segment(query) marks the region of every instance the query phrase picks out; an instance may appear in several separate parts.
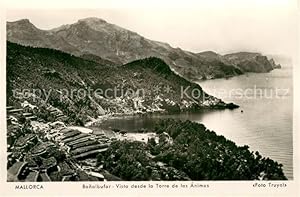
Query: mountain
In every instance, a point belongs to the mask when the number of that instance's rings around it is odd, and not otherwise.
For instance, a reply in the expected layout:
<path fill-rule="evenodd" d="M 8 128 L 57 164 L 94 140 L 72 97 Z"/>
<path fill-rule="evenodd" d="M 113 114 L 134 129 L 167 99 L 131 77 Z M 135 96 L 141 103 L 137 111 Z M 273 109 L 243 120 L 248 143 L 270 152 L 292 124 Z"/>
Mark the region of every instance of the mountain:
<path fill-rule="evenodd" d="M 240 52 L 238 53 L 234 53 L 225 55 L 224 57 L 227 62 L 238 67 L 242 69 L 243 72 L 268 72 L 274 69 L 274 68 L 278 68 L 282 67 L 280 65 L 276 65 L 274 59 L 272 59 L 268 60 L 268 58 L 258 53 Z"/>
<path fill-rule="evenodd" d="M 234 108 L 238 106 L 231 104 L 226 104 L 221 100 L 207 94 L 202 90 L 200 86 L 185 79 L 173 72 L 167 64 L 162 60 L 156 57 L 152 57 L 134 61 L 120 66 L 114 66 L 101 64 L 94 61 L 88 60 L 53 49 L 24 46 L 9 42 L 7 42 L 7 104 L 13 106 L 17 106 L 21 103 L 27 102 L 40 108 L 51 109 L 55 108 L 67 118 L 66 122 L 76 124 L 83 124 L 97 118 L 99 116 L 107 114 L 113 115 L 118 114 L 130 114 L 152 112 L 160 111 L 173 112 L 197 110 L 208 108 Z M 41 113 L 41 118 L 52 119 L 57 118 L 51 116 L 51 113 L 46 110 Z"/>
<path fill-rule="evenodd" d="M 13 22 L 7 22 L 7 40 L 13 42 L 29 46 L 57 49 L 77 56 L 93 56 L 92 59 L 99 59 L 110 62 L 116 65 L 120 65 L 128 63 L 135 60 L 151 57 L 156 57 L 165 61 L 175 72 L 189 80 L 209 79 L 225 77 L 243 74 L 245 72 L 267 72 L 273 69 L 274 64 L 265 56 L 256 53 L 252 55 L 243 55 L 243 53 L 239 53 L 222 56 L 213 52 L 194 53 L 177 48 L 173 48 L 169 44 L 156 41 L 150 40 L 136 33 L 107 22 L 98 18 L 88 18 L 79 20 L 75 23 L 61 26 L 50 30 L 41 30 L 34 26 L 29 20 L 25 19 Z M 97 56 L 100 58 L 95 58 Z"/>
<path fill-rule="evenodd" d="M 276 64 L 273 58 L 270 59 L 266 56 L 261 55 L 260 53 L 244 52 L 233 53 L 224 55 L 223 56 L 211 51 L 205 51 L 207 52 L 198 53 L 198 55 L 208 60 L 218 62 L 218 61 L 222 62 L 226 65 L 230 65 L 234 66 L 239 69 L 242 73 L 249 72 L 268 72 L 276 68 L 280 68 L 281 66 L 280 64 Z"/>

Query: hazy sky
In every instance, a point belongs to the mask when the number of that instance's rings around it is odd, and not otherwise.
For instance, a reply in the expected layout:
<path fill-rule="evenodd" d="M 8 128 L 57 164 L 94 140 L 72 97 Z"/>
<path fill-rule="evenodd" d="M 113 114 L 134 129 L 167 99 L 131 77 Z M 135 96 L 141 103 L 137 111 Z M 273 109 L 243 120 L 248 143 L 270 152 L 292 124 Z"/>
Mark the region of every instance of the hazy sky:
<path fill-rule="evenodd" d="M 284 0 L 280 1 L 246 1 L 241 0 L 231 4 L 219 4 L 211 4 L 207 3 L 187 4 L 188 3 L 176 6 L 159 6 L 159 4 L 150 6 L 143 6 L 136 8 L 128 8 L 119 6 L 115 8 L 97 8 L 92 10 L 84 8 L 80 9 L 65 10 L 61 9 L 15 9 L 7 10 L 6 16 L 8 21 L 13 21 L 24 18 L 28 18 L 33 24 L 42 29 L 48 29 L 56 27 L 60 25 L 73 23 L 82 18 L 91 17 L 99 17 L 109 22 L 136 32 L 150 39 L 166 42 L 172 46 L 195 52 L 199 52 L 207 50 L 212 50 L 221 53 L 226 53 L 240 51 L 250 51 L 261 52 L 264 54 L 283 54 L 291 57 L 296 55 L 297 43 L 297 28 L 296 7 L 293 1 Z"/>

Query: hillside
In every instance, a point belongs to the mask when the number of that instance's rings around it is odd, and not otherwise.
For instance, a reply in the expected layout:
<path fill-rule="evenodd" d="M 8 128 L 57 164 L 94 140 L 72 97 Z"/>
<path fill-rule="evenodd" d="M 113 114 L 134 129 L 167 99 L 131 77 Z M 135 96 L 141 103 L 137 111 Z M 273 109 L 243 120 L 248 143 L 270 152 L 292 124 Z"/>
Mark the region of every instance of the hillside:
<path fill-rule="evenodd" d="M 34 182 L 41 181 L 45 182 L 54 181 L 113 181 L 120 180 L 129 181 L 152 180 L 156 181 L 163 180 L 286 180 L 281 164 L 268 158 L 264 158 L 257 152 L 250 152 L 248 146 L 239 147 L 233 142 L 209 130 L 202 124 L 185 121 L 165 120 L 156 125 L 153 131 L 154 136 L 146 142 L 132 141 L 126 138 L 126 132 L 114 130 L 95 130 L 84 127 L 74 127 L 74 125 L 82 125 L 102 115 L 107 116 L 152 112 L 173 112 L 208 109 L 221 109 L 238 107 L 233 104 L 227 104 L 220 100 L 205 93 L 200 86 L 185 79 L 177 74 L 161 59 L 153 57 L 138 60 L 119 66 L 111 65 L 110 61 L 89 56 L 85 59 L 54 49 L 31 47 L 7 42 L 7 153 L 7 164 L 8 174 L 7 181 L 19 182 L 24 181 Z M 186 89 L 184 97 L 181 94 L 182 89 Z M 198 95 L 193 95 L 193 90 L 197 90 Z M 106 94 L 100 93 L 109 90 Z M 115 87 L 118 91 L 114 92 Z"/>
<path fill-rule="evenodd" d="M 201 124 L 189 121 L 180 121 L 171 119 L 167 119 L 158 123 L 155 130 L 158 140 L 152 138 L 146 143 L 135 141 L 117 141 L 110 146 L 105 154 L 99 158 L 103 160 L 104 168 L 109 171 L 127 181 L 136 180 L 134 181 L 149 180 L 157 181 L 164 180 L 287 180 L 282 170 L 282 165 L 272 159 L 263 157 L 259 152 L 251 152 L 248 146 L 238 146 L 233 142 L 220 135 L 218 135 Z"/>
<path fill-rule="evenodd" d="M 169 44 L 156 41 L 150 40 L 136 33 L 110 23 L 98 18 L 87 18 L 79 20 L 75 23 L 61 26 L 50 30 L 41 30 L 36 27 L 26 19 L 7 23 L 7 40 L 24 45 L 39 47 L 56 49 L 78 56 L 87 56 L 94 59 L 99 59 L 111 62 L 117 65 L 125 64 L 135 60 L 151 57 L 156 57 L 161 59 L 167 63 L 174 70 L 179 74 L 189 80 L 209 79 L 233 76 L 242 74 L 245 72 L 267 72 L 275 68 L 274 64 L 267 57 L 257 53 L 254 58 L 249 58 L 238 54 L 222 56 L 213 52 L 206 52 L 198 54 L 183 50 L 179 48 L 172 48 Z"/>
<path fill-rule="evenodd" d="M 100 64 L 93 61 L 83 59 L 57 50 L 41 48 L 27 47 L 12 43 L 7 42 L 7 100 L 9 105 L 15 106 L 26 101 L 34 105 L 50 107 L 54 107 L 60 110 L 67 117 L 67 122 L 81 125 L 96 118 L 101 115 L 110 114 L 129 114 L 161 111 L 176 112 L 190 110 L 200 110 L 204 108 L 233 108 L 237 106 L 231 104 L 226 104 L 219 99 L 208 95 L 203 91 L 199 85 L 190 82 L 176 74 L 169 67 L 163 60 L 153 57 L 135 61 L 118 67 Z M 52 116 L 42 115 L 48 119 Z M 196 90 L 196 94 L 192 94 L 192 90 Z M 186 91 L 182 95 L 182 90 Z"/>

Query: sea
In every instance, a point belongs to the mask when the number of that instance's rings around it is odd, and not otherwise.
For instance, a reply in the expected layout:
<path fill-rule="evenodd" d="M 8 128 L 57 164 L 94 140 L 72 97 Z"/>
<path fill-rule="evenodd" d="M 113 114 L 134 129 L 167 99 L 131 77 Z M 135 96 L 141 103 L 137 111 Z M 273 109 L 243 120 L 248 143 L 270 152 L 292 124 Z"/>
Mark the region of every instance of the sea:
<path fill-rule="evenodd" d="M 216 79 L 196 82 L 209 94 L 215 96 L 226 102 L 232 102 L 241 106 L 237 109 L 231 110 L 211 110 L 194 113 L 166 114 L 156 114 L 144 116 L 129 116 L 106 120 L 100 126 L 104 128 L 118 128 L 122 130 L 132 131 L 143 130 L 150 130 L 154 128 L 155 123 L 162 119 L 169 118 L 184 120 L 190 120 L 204 124 L 208 129 L 213 130 L 218 134 L 223 136 L 233 141 L 238 145 L 248 145 L 251 151 L 259 151 L 262 156 L 270 158 L 282 164 L 284 172 L 289 180 L 293 179 L 293 76 L 292 67 L 282 67 L 284 68 L 274 70 L 268 73 L 250 73 L 225 79 Z"/>

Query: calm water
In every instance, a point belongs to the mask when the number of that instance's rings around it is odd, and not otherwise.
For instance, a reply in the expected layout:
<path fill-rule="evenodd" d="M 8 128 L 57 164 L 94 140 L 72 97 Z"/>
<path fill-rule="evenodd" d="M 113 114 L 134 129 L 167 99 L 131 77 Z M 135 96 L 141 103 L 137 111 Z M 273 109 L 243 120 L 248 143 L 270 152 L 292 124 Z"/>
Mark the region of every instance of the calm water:
<path fill-rule="evenodd" d="M 200 113 L 168 115 L 153 115 L 142 117 L 126 117 L 105 121 L 101 127 L 108 128 L 118 128 L 130 131 L 142 129 L 152 129 L 155 123 L 161 119 L 166 118 L 174 118 L 184 120 L 188 119 L 193 121 L 202 123 L 208 128 L 222 135 L 240 145 L 249 145 L 251 150 L 255 151 L 258 150 L 263 156 L 268 157 L 282 163 L 285 174 L 289 179 L 293 179 L 293 140 L 292 135 L 293 129 L 293 99 L 292 68 L 282 68 L 269 73 L 257 74 L 251 74 L 225 79 L 210 80 L 199 83 L 204 90 L 208 93 L 229 102 L 233 102 L 241 106 L 235 110 L 220 110 L 204 112 Z"/>

